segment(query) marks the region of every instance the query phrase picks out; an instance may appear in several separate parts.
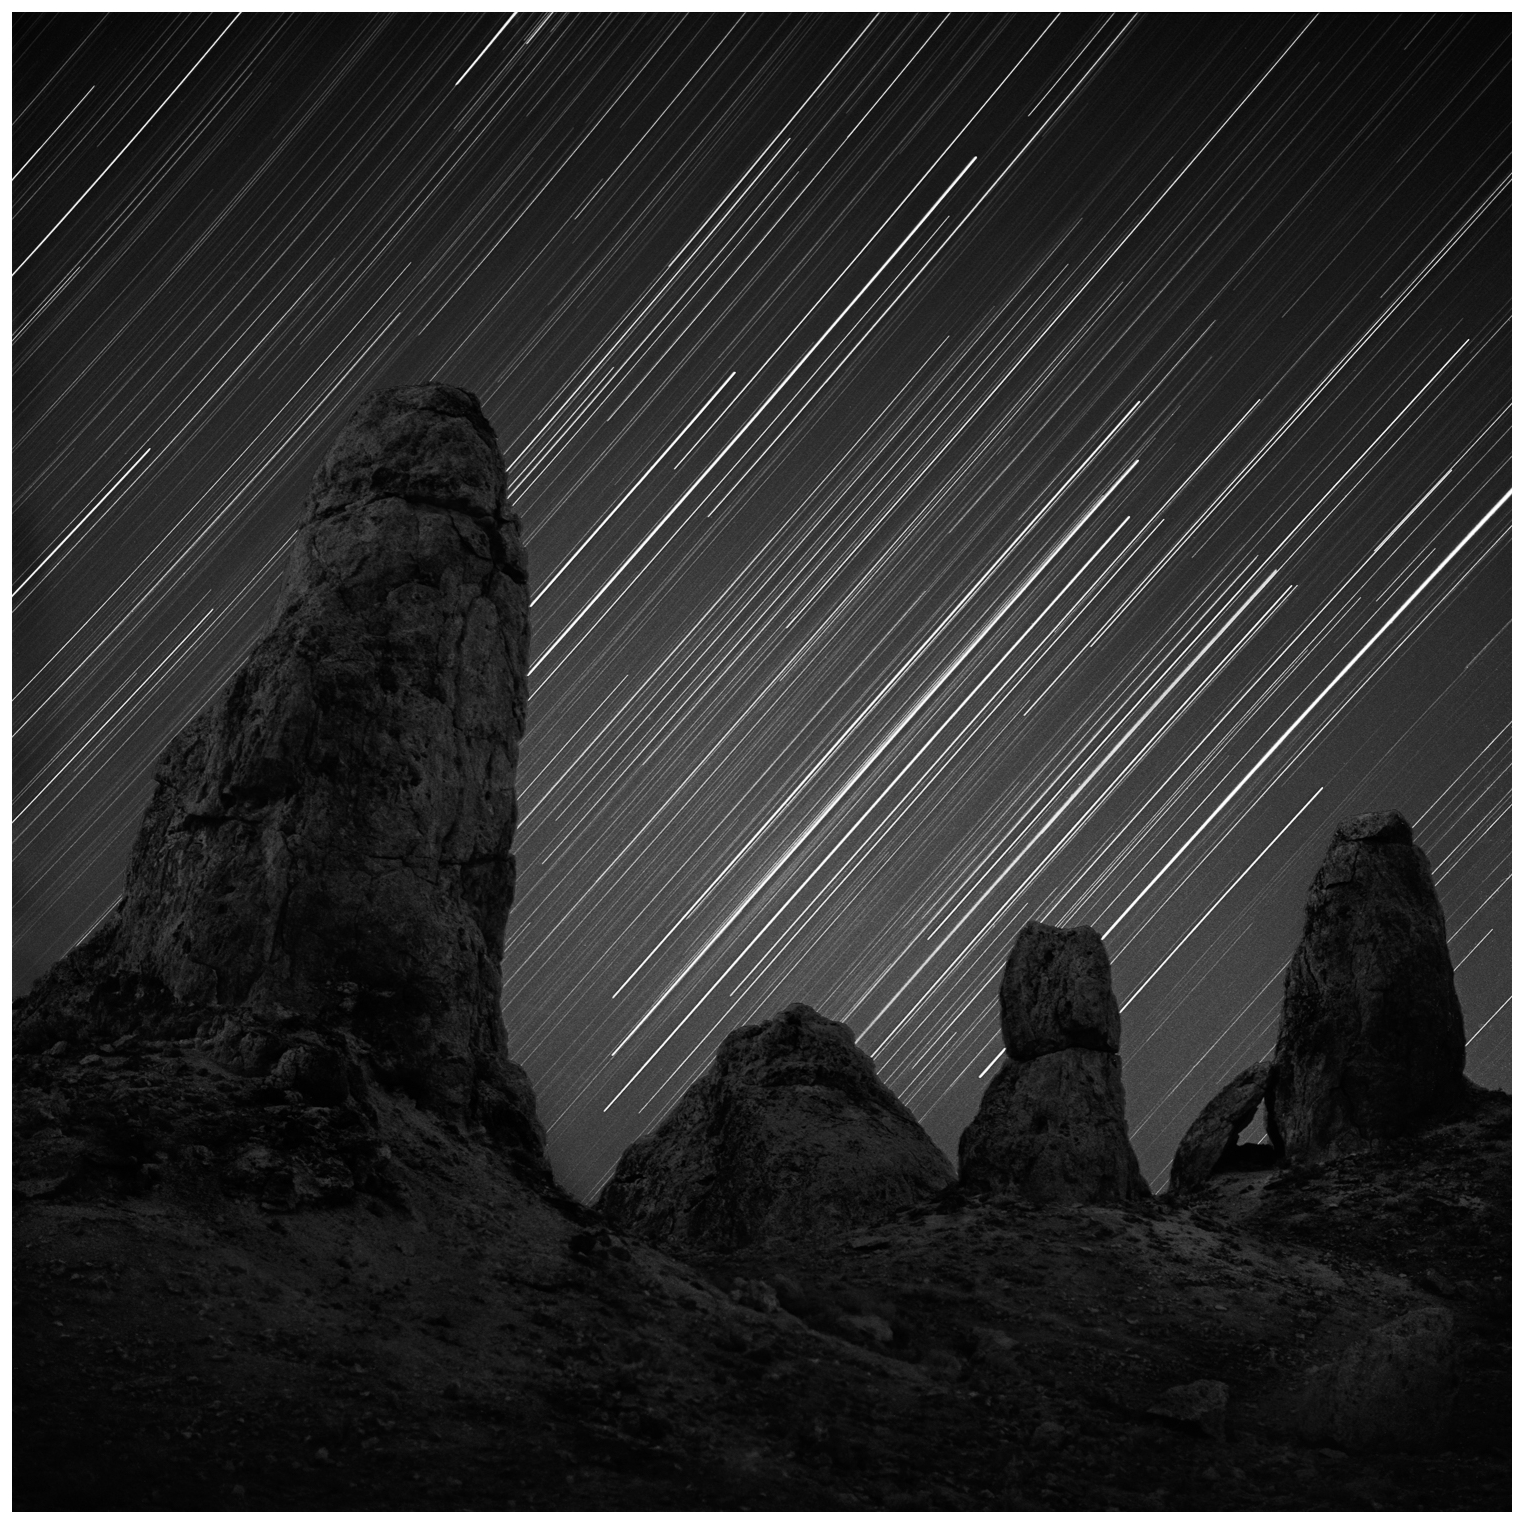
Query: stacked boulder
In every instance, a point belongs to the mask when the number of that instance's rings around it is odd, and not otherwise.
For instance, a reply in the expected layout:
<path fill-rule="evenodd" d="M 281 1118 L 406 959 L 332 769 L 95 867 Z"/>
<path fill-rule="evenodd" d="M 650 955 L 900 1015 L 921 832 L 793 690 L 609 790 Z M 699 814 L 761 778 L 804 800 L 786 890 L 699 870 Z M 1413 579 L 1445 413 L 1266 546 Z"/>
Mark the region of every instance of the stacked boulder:
<path fill-rule="evenodd" d="M 1020 932 L 1006 965 L 999 992 L 1005 1059 L 959 1143 L 959 1179 L 975 1190 L 1014 1189 L 1041 1203 L 1083 1203 L 1127 1200 L 1149 1196 L 1128 1136 L 1120 1056 L 1120 1013 L 1112 988 L 1109 962 L 1101 936 L 1090 927 L 1061 928 L 1030 922 Z"/>
<path fill-rule="evenodd" d="M 1445 921 L 1425 854 L 1414 844 L 1411 825 L 1395 810 L 1365 814 L 1339 827 L 1309 890 L 1302 937 L 1286 976 L 1282 1015 L 1265 1104 L 1271 1140 L 1288 1160 L 1313 1161 L 1360 1145 L 1364 1140 L 1396 1136 L 1462 1099 L 1466 1092 L 1464 1028 L 1449 955 Z"/>
<path fill-rule="evenodd" d="M 495 435 L 473 394 L 438 383 L 380 392 L 363 401 L 327 454 L 305 503 L 271 626 L 222 693 L 171 742 L 130 860 L 122 902 L 100 931 L 47 975 L 17 1012 L 17 1047 L 36 1053 L 59 1039 L 103 1041 L 128 1031 L 165 1039 L 199 1034 L 234 1071 L 272 1079 L 321 1105 L 340 1105 L 369 1072 L 439 1114 L 542 1149 L 528 1078 L 503 1054 L 500 957 L 514 882 L 515 773 L 526 708 L 529 601 L 525 558 Z"/>
<path fill-rule="evenodd" d="M 953 1169 L 904 1105 L 878 1079 L 872 1059 L 858 1047 L 849 1028 L 795 1003 L 768 1020 L 739 1028 L 724 1039 L 709 1070 L 694 1082 L 665 1121 L 626 1150 L 596 1204 L 613 1224 L 679 1254 L 723 1252 L 774 1237 L 798 1239 L 873 1224 L 953 1183 Z"/>

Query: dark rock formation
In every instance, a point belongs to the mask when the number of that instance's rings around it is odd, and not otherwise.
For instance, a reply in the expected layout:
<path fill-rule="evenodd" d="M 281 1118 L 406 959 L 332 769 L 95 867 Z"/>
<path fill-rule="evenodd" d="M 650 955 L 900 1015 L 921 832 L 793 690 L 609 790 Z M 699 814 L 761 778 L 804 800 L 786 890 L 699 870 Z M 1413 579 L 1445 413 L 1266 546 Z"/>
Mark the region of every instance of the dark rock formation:
<path fill-rule="evenodd" d="M 515 766 L 525 719 L 528 610 L 525 560 L 493 431 L 470 392 L 432 384 L 377 393 L 360 405 L 327 454 L 305 504 L 271 626 L 230 684 L 171 744 L 132 854 L 121 905 L 98 934 L 48 974 L 18 1012 L 18 1045 L 34 1052 L 63 1037 L 102 1039 L 131 1030 L 162 1039 L 200 1033 L 226 1065 L 327 1106 L 341 1103 L 362 1083 L 362 1066 L 444 1116 L 474 1120 L 539 1146 L 528 1080 L 502 1055 L 499 956 L 514 885 Z"/>
<path fill-rule="evenodd" d="M 386 1152 L 356 1124 L 357 1108 L 299 1105 L 273 1081 L 231 1076 L 200 1043 L 128 1039 L 103 1050 L 20 1056 L 13 1062 L 16 1504 L 60 1511 L 428 1509 L 444 1498 L 477 1511 L 798 1512 L 1046 1510 L 1279 1515 L 1329 1506 L 1473 1512 L 1506 1508 L 1511 1489 L 1511 1098 L 1480 1094 L 1470 1115 L 1383 1148 L 1282 1171 L 1257 1190 L 1215 1174 L 1190 1213 L 1129 1204 L 1064 1207 L 949 1189 L 839 1239 L 775 1239 L 691 1269 L 532 1185 L 509 1151 L 467 1141 L 437 1116 L 373 1085 Z M 1447 1352 L 1408 1333 L 1343 1364 L 1369 1327 L 1434 1304 L 1423 1286 L 1454 1296 L 1453 1389 Z M 1428 1446 L 1450 1412 L 1453 1448 L 1411 1463 L 1357 1449 L 1405 1391 L 1418 1400 L 1400 1424 Z M 1269 1436 L 1304 1423 L 1316 1443 L 1292 1450 Z M 987 1401 L 990 1421 L 971 1422 L 969 1392 Z"/>
<path fill-rule="evenodd" d="M 1007 1059 L 988 1086 L 977 1114 L 959 1140 L 959 1176 L 964 1185 L 977 1190 L 1014 1187 L 1037 1202 L 1094 1202 L 1123 1200 L 1148 1194 L 1127 1136 L 1120 1056 L 1083 1049 L 1071 1049 L 1022 1063 Z"/>
<path fill-rule="evenodd" d="M 1310 1444 L 1335 1444 L 1348 1450 L 1397 1450 L 1430 1453 L 1448 1448 L 1457 1382 L 1454 1315 L 1445 1308 L 1421 1308 L 1372 1330 L 1333 1360 L 1304 1373 L 1285 1398 L 1276 1419 Z"/>
<path fill-rule="evenodd" d="M 724 1038 L 711 1068 L 697 1080 L 659 1127 L 627 1148 L 597 1205 L 614 1224 L 679 1253 L 724 1251 L 772 1237 L 799 1238 L 874 1222 L 949 1185 L 953 1177 L 950 1165 L 909 1112 L 877 1078 L 872 1059 L 858 1048 L 849 1028 L 796 1003 L 769 1020 L 740 1028 Z"/>
<path fill-rule="evenodd" d="M 1001 1024 L 1008 1057 L 986 1090 L 978 1112 L 959 1140 L 959 1179 L 974 1190 L 1014 1188 L 1041 1202 L 1101 1202 L 1144 1197 L 1149 1194 L 1128 1139 L 1119 1053 L 1120 1019 L 1103 942 L 1093 928 L 1057 928 L 1031 922 L 1019 933 L 1000 986 Z"/>
<path fill-rule="evenodd" d="M 1209 1102 L 1188 1129 L 1177 1149 L 1171 1168 L 1169 1191 L 1173 1193 L 1194 1189 L 1216 1170 L 1233 1167 L 1232 1153 L 1238 1149 L 1237 1139 L 1243 1128 L 1248 1125 L 1264 1097 L 1269 1078 L 1270 1062 L 1264 1061 L 1238 1074 Z"/>
<path fill-rule="evenodd" d="M 1120 1045 L 1120 1013 L 1111 985 L 1109 962 L 1101 936 L 1091 927 L 1057 928 L 1030 921 L 1023 929 L 1007 961 L 999 992 L 1002 1034 L 1007 1054 L 1017 1062 L 1072 1048 L 1118 1053 Z"/>
<path fill-rule="evenodd" d="M 1287 973 L 1282 1015 L 1266 1106 L 1272 1142 L 1291 1160 L 1314 1161 L 1369 1139 L 1399 1135 L 1464 1097 L 1465 1039 L 1448 950 L 1445 923 L 1424 853 L 1413 844 L 1411 827 L 1399 813 L 1387 811 L 1363 815 L 1339 827 L 1309 892 L 1302 938 Z"/>

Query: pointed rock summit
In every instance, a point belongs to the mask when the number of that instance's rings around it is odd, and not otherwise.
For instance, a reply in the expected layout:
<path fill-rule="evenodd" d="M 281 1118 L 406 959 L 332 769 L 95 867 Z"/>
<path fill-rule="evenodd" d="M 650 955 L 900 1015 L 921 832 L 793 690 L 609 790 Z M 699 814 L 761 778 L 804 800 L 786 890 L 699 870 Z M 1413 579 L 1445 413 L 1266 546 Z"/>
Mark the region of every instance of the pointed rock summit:
<path fill-rule="evenodd" d="M 611 1222 L 675 1253 L 722 1252 L 773 1237 L 799 1238 L 874 1223 L 952 1183 L 952 1168 L 904 1105 L 878 1079 L 872 1059 L 858 1047 L 849 1028 L 796 1003 L 766 1021 L 741 1027 L 723 1039 L 712 1067 L 695 1082 L 659 1127 L 627 1148 L 597 1204 Z"/>
<path fill-rule="evenodd" d="M 525 720 L 529 603 L 519 520 L 508 505 L 497 438 L 472 393 L 435 383 L 378 392 L 364 401 L 334 441 L 305 502 L 271 626 L 223 692 L 170 744 L 131 857 L 122 902 L 102 930 L 47 975 L 19 1012 L 18 1041 L 32 1049 L 58 1038 L 136 1030 L 161 1038 L 200 1033 L 227 1064 L 336 1105 L 357 1081 L 358 1064 L 440 1114 L 540 1143 L 528 1080 L 502 1053 L 499 958 L 514 885 L 515 768 Z"/>
<path fill-rule="evenodd" d="M 1310 1161 L 1344 1151 L 1366 1139 L 1396 1136 L 1462 1098 L 1466 1090 L 1464 1022 L 1455 991 L 1445 923 L 1426 856 L 1413 842 L 1411 826 L 1399 812 L 1385 811 L 1362 815 L 1339 827 L 1309 891 L 1302 938 L 1289 967 L 1266 1107 L 1272 1140 L 1289 1160 Z"/>
<path fill-rule="evenodd" d="M 1030 921 L 1019 934 L 1005 968 L 999 994 L 1006 1059 L 986 1091 L 977 1114 L 959 1140 L 959 1178 L 964 1185 L 977 1190 L 1014 1188 L 1037 1201 L 1084 1203 L 1140 1198 L 1149 1194 L 1128 1138 L 1120 1056 L 1120 1012 L 1112 990 L 1109 963 L 1101 937 L 1091 927 L 1059 928 Z"/>

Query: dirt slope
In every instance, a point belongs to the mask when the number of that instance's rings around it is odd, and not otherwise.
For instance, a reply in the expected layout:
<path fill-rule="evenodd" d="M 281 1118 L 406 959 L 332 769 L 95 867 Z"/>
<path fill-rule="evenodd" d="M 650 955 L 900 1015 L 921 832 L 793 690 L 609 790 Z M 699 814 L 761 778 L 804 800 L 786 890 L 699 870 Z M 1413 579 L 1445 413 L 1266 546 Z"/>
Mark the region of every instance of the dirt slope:
<path fill-rule="evenodd" d="M 1042 1210 L 950 1191 L 873 1232 L 684 1264 L 610 1232 L 518 1160 L 379 1092 L 366 1124 L 391 1152 L 358 1192 L 276 1194 L 247 1184 L 248 1126 L 335 1136 L 354 1123 L 226 1073 L 193 1044 L 133 1045 L 124 1053 L 68 1053 L 16 1061 L 15 1506 L 22 1509 L 741 1508 L 1506 1508 L 1509 1504 L 1509 1100 L 1486 1097 L 1471 1117 L 1316 1171 L 1214 1177 L 1192 1202 Z M 1453 1449 L 1433 1456 L 1351 1456 L 1275 1434 L 1276 1398 L 1294 1372 L 1410 1308 L 1436 1302 L 1455 1311 L 1461 1378 Z M 1226 1439 L 1148 1413 L 1165 1389 L 1204 1378 L 1228 1383 Z"/>

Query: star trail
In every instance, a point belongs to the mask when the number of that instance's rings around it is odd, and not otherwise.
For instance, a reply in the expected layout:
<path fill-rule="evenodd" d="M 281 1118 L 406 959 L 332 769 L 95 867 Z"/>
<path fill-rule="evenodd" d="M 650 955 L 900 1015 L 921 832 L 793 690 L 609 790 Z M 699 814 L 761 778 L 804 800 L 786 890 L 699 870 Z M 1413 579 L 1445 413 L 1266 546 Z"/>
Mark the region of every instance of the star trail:
<path fill-rule="evenodd" d="M 1306 890 L 1337 821 L 1370 808 L 1401 808 L 1430 858 L 1446 913 L 1474 1080 L 1508 1084 L 1511 1033 L 1509 20 L 1506 15 L 514 14 L 24 14 L 14 17 L 14 967 L 17 992 L 110 912 L 163 747 L 233 672 L 266 621 L 306 484 L 336 430 L 366 391 L 436 378 L 474 390 L 496 427 L 530 552 L 535 654 L 519 776 L 518 887 L 504 954 L 507 1047 L 533 1078 L 559 1179 L 586 1195 L 703 1069 L 727 1031 L 800 1000 L 851 1026 L 887 1081 L 950 1154 L 1000 1056 L 995 986 L 1025 920 L 1097 926 L 1113 960 L 1133 1144 L 1155 1185 L 1193 1114 L 1228 1077 L 1269 1051 Z"/>

